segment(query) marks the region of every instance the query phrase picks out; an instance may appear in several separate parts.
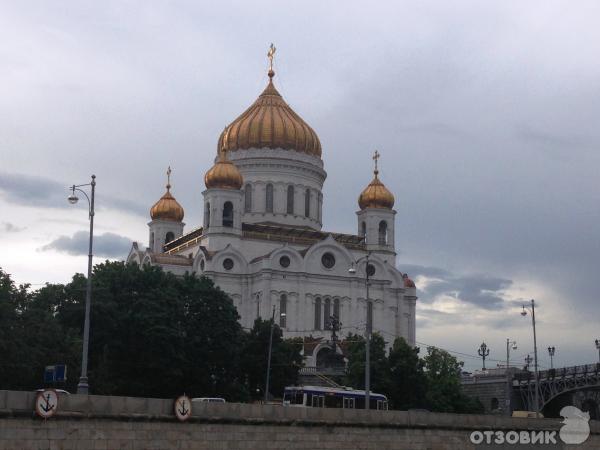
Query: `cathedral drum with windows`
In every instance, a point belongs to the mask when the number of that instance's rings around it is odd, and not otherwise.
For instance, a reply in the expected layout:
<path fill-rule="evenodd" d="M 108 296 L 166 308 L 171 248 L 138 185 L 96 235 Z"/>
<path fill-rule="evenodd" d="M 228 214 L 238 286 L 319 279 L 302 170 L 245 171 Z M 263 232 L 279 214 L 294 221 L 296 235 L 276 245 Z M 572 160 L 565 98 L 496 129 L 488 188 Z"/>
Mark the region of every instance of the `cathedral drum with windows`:
<path fill-rule="evenodd" d="M 208 277 L 231 297 L 240 315 L 243 327 L 252 327 L 255 318 L 270 319 L 274 310 L 285 337 L 329 338 L 331 318 L 335 316 L 341 324 L 340 335 L 365 332 L 367 314 L 366 282 L 367 259 L 369 267 L 369 299 L 372 304 L 372 332 L 379 332 L 390 345 L 396 337 L 404 337 L 411 345 L 415 345 L 415 316 L 416 292 L 414 283 L 396 267 L 394 197 L 379 178 L 376 151 L 374 177 L 358 198 L 357 235 L 322 231 L 323 185 L 326 177 L 321 156 L 321 144 L 315 131 L 291 109 L 278 92 L 273 83 L 274 72 L 271 67 L 267 87 L 249 108 L 224 129 L 219 138 L 215 163 L 205 174 L 204 209 L 203 226 L 184 233 L 183 209 L 171 194 L 170 169 L 166 192 L 150 211 L 148 248 L 134 242 L 128 258 L 129 262 L 159 266 L 178 275 L 189 272 Z M 307 365 L 317 365 L 311 359 L 320 349 L 316 348 L 307 355 Z"/>

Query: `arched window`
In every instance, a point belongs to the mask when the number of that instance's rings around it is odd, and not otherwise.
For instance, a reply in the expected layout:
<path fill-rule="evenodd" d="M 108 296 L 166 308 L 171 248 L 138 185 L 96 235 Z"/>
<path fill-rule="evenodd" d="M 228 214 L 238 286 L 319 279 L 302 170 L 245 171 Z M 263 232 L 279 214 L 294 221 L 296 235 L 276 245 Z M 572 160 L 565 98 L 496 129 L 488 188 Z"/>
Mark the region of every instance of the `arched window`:
<path fill-rule="evenodd" d="M 210 202 L 207 202 L 205 207 L 205 211 L 204 228 L 207 229 L 209 228 L 210 222 Z"/>
<path fill-rule="evenodd" d="M 287 320 L 287 296 L 283 293 L 280 298 L 280 322 L 279 324 L 281 328 L 285 328 L 286 326 Z"/>
<path fill-rule="evenodd" d="M 273 211 L 273 185 L 271 184 L 267 184 L 266 187 L 266 212 L 268 212 L 272 213 Z"/>
<path fill-rule="evenodd" d="M 316 298 L 315 302 L 314 317 L 314 329 L 317 330 L 321 330 L 321 300 L 320 298 Z"/>
<path fill-rule="evenodd" d="M 245 209 L 244 207 L 245 212 L 251 212 L 252 210 L 252 187 L 250 184 L 246 184 L 245 189 L 244 196 L 245 194 Z"/>
<path fill-rule="evenodd" d="M 335 300 L 334 298 L 333 314 L 339 321 L 340 317 L 340 300 L 336 298 Z"/>
<path fill-rule="evenodd" d="M 287 213 L 289 214 L 293 214 L 294 212 L 294 186 L 290 185 L 287 189 Z"/>
<path fill-rule="evenodd" d="M 319 192 L 318 197 L 318 202 L 317 217 L 319 222 L 321 222 L 322 218 L 322 206 L 323 198 L 322 193 Z"/>
<path fill-rule="evenodd" d="M 233 204 L 228 201 L 224 203 L 223 210 L 223 224 L 222 222 L 223 227 L 233 227 Z"/>
<path fill-rule="evenodd" d="M 388 238 L 387 231 L 387 222 L 382 220 L 379 224 L 379 245 L 387 245 Z"/>
<path fill-rule="evenodd" d="M 305 194 L 305 214 L 304 212 L 305 217 L 310 217 L 310 189 L 306 189 Z"/>
<path fill-rule="evenodd" d="M 361 224 L 361 237 L 365 238 L 366 241 L 366 223 L 363 221 Z"/>
<path fill-rule="evenodd" d="M 324 302 L 324 328 L 327 329 L 327 330 L 331 328 L 330 318 L 331 314 L 331 301 L 328 297 Z"/>
<path fill-rule="evenodd" d="M 151 232 L 150 237 L 150 244 L 149 246 L 152 250 L 154 246 L 154 232 Z"/>
<path fill-rule="evenodd" d="M 174 233 L 170 231 L 166 233 L 165 240 L 165 244 L 174 240 Z"/>

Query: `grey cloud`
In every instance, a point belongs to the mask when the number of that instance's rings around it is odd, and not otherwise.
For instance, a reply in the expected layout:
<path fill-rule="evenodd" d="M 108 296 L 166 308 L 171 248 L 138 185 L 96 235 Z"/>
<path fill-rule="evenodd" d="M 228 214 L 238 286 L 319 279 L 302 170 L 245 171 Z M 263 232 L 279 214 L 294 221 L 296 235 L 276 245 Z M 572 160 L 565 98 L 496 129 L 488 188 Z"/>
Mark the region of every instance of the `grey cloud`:
<path fill-rule="evenodd" d="M 412 265 L 403 265 L 402 270 L 407 271 L 413 279 L 419 276 L 425 276 L 436 280 L 430 281 L 424 289 L 419 289 L 421 300 L 427 303 L 433 301 L 437 296 L 446 295 L 471 304 L 484 309 L 493 310 L 500 310 L 513 303 L 504 298 L 503 292 L 513 284 L 512 280 L 481 274 L 459 275 L 440 268 Z"/>
<path fill-rule="evenodd" d="M 33 206 L 58 207 L 65 207 L 67 187 L 47 178 L 21 174 L 0 172 L 0 189 L 3 193 L 6 201 L 17 204 L 23 204 Z"/>
<path fill-rule="evenodd" d="M 3 231 L 9 233 L 13 233 L 20 232 L 26 229 L 26 227 L 19 227 L 9 222 L 2 222 L 2 227 Z"/>
<path fill-rule="evenodd" d="M 429 274 L 444 281 L 430 287 L 499 308 L 504 280 L 526 280 L 544 287 L 549 296 L 566 299 L 564 308 L 581 313 L 581 321 L 595 317 L 598 300 L 597 269 L 600 265 L 600 225 L 598 177 L 600 138 L 600 61 L 589 56 L 600 52 L 600 30 L 588 8 L 567 7 L 561 2 L 540 5 L 504 2 L 422 2 L 417 7 L 381 1 L 366 9 L 361 2 L 347 2 L 342 21 L 333 3 L 305 2 L 285 11 L 275 1 L 238 5 L 238 14 L 223 14 L 228 6 L 218 3 L 177 8 L 163 2 L 145 2 L 142 8 L 104 8 L 99 3 L 71 2 L 66 9 L 49 3 L 32 8 L 22 1 L 3 9 L 12 44 L 4 56 L 8 69 L 0 74 L 5 88 L 0 106 L 0 145 L 12 153 L 3 159 L 3 170 L 50 174 L 64 181 L 67 161 L 69 172 L 88 173 L 92 166 L 100 178 L 98 205 L 109 205 L 108 188 L 119 189 L 132 204 L 122 207 L 147 217 L 147 208 L 165 191 L 161 176 L 169 163 L 174 167 L 173 193 L 186 209 L 186 219 L 191 229 L 202 220 L 201 176 L 212 165 L 217 138 L 224 125 L 244 111 L 266 85 L 265 36 L 255 30 L 270 29 L 278 47 L 275 84 L 284 97 L 320 135 L 327 178 L 324 188 L 323 226 L 330 231 L 356 232 L 356 197 L 372 178 L 371 153 L 376 147 L 382 154 L 379 176 L 396 197 L 396 245 L 404 261 L 423 261 Z M 65 187 L 60 183 L 59 192 L 46 199 L 44 192 L 24 186 L 23 201 L 66 208 Z M 474 267 L 494 279 L 469 280 L 457 274 Z M 0 188 L 9 201 L 21 193 Z M 438 269 L 450 260 L 457 273 Z M 425 305 L 432 293 L 418 293 Z M 204 70 L 208 60 L 213 70 Z"/>
<path fill-rule="evenodd" d="M 541 131 L 528 125 L 521 125 L 517 127 L 517 137 L 529 143 L 536 144 L 545 147 L 555 147 L 567 152 L 582 148 L 595 148 L 593 142 L 581 136 L 571 135 L 562 135 Z"/>
<path fill-rule="evenodd" d="M 131 246 L 132 240 L 126 237 L 111 233 L 105 233 L 100 235 L 94 236 L 93 249 L 94 254 L 98 256 L 112 258 L 125 258 Z M 45 251 L 54 250 L 72 255 L 87 255 L 88 251 L 89 233 L 84 231 L 80 231 L 71 236 L 61 236 L 39 249 Z"/>
<path fill-rule="evenodd" d="M 0 191 L 6 201 L 15 204 L 49 208 L 67 208 L 72 207 L 66 199 L 70 192 L 69 187 L 54 180 L 45 177 L 14 173 L 0 172 Z M 148 215 L 148 208 L 142 207 L 137 203 L 121 197 L 108 196 L 100 192 L 96 188 L 95 208 L 100 209 L 107 207 L 141 215 Z M 77 193 L 81 201 L 85 201 L 82 194 Z"/>

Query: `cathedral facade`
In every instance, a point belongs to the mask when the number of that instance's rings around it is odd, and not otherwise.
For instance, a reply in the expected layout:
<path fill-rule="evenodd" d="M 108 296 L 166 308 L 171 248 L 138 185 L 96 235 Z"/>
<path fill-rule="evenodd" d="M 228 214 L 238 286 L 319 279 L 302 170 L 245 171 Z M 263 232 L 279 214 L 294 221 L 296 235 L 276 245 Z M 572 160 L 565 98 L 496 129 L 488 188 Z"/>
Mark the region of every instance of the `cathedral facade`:
<path fill-rule="evenodd" d="M 416 291 L 414 283 L 396 267 L 396 257 L 394 197 L 379 179 L 376 152 L 374 178 L 359 196 L 355 235 L 323 231 L 323 185 L 327 176 L 321 157 L 321 144 L 315 131 L 291 109 L 278 92 L 273 82 L 274 71 L 270 68 L 268 84 L 256 101 L 220 134 L 214 166 L 205 173 L 204 210 L 203 225 L 190 231 L 184 231 L 184 210 L 171 193 L 170 180 L 164 194 L 150 210 L 148 248 L 135 242 L 126 261 L 157 266 L 178 275 L 188 272 L 208 277 L 232 298 L 244 327 L 252 327 L 255 318 L 276 319 L 286 337 L 330 338 L 332 325 L 339 323 L 339 334 L 364 334 L 369 319 L 374 332 L 379 332 L 388 343 L 401 336 L 411 345 L 415 345 L 415 319 Z"/>

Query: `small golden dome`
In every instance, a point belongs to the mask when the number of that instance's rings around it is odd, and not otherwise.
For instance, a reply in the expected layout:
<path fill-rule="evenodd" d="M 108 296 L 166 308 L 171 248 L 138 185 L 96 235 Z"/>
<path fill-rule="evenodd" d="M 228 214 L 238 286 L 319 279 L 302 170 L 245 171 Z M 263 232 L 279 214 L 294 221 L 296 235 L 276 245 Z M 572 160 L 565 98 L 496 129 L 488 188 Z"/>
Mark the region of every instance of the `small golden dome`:
<path fill-rule="evenodd" d="M 256 101 L 227 127 L 228 133 L 228 141 L 224 148 L 228 151 L 233 151 L 252 148 L 268 148 L 275 149 L 279 148 L 306 153 L 314 156 L 321 157 L 321 145 L 318 137 L 314 130 L 301 118 L 291 108 L 284 100 L 274 86 L 273 81 L 274 72 L 271 67 L 268 73 L 270 79 L 268 85 Z M 218 149 L 223 149 L 223 132 L 218 141 Z"/>
<path fill-rule="evenodd" d="M 226 151 L 222 150 L 220 153 L 219 159 L 212 168 L 207 171 L 205 175 L 205 184 L 208 189 L 214 188 L 239 190 L 242 186 L 243 182 L 243 178 L 237 167 L 230 161 L 226 157 Z M 227 133 L 225 136 L 225 142 L 227 142 Z M 227 130 L 223 132 L 226 133 Z"/>
<path fill-rule="evenodd" d="M 380 155 L 376 150 L 373 158 L 375 162 L 374 178 L 364 190 L 363 190 L 358 199 L 359 206 L 361 210 L 368 208 L 381 208 L 392 209 L 394 205 L 395 200 L 393 195 L 378 178 L 377 161 Z"/>
<path fill-rule="evenodd" d="M 150 213 L 152 220 L 165 220 L 181 222 L 184 217 L 184 210 L 180 204 L 175 199 L 170 192 L 171 185 L 170 184 L 170 178 L 171 170 L 170 166 L 167 172 L 168 178 L 168 182 L 166 186 L 167 191 L 165 193 L 150 209 Z"/>

